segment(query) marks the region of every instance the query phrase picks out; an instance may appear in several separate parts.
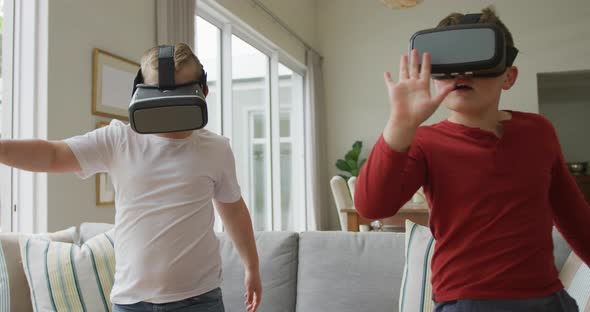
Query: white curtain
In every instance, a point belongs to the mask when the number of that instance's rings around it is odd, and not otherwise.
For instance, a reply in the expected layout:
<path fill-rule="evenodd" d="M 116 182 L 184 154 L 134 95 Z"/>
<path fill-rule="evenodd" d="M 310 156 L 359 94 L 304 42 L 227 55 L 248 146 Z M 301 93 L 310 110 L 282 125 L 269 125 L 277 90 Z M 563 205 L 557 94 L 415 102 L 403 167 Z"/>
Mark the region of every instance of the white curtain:
<path fill-rule="evenodd" d="M 195 28 L 196 0 L 156 0 L 157 24 L 157 45 L 168 44 L 173 44 L 183 42 L 194 48 Z"/>
<path fill-rule="evenodd" d="M 307 116 L 306 121 L 305 133 L 306 137 L 306 178 L 308 217 L 308 230 L 312 231 L 317 230 L 325 230 L 329 228 L 329 205 L 327 200 L 330 193 L 329 188 L 330 179 L 328 177 L 324 166 L 326 163 L 325 155 L 326 155 L 325 127 L 324 126 L 326 121 L 322 64 L 321 56 L 315 51 L 308 49 L 306 54 L 307 76 L 307 98 L 305 110 Z"/>

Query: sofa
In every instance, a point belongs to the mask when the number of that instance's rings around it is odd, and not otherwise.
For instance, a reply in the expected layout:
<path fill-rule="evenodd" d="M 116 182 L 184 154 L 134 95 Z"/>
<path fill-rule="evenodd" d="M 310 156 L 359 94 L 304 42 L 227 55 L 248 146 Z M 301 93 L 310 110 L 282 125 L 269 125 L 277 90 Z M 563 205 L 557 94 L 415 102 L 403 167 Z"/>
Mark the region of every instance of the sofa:
<path fill-rule="evenodd" d="M 324 311 L 352 312 L 367 311 L 398 311 L 398 301 L 404 266 L 404 249 L 405 233 L 373 232 L 360 233 L 338 232 L 260 232 L 255 234 L 259 251 L 261 274 L 264 289 L 262 302 L 259 311 L 266 312 L 299 311 L 305 312 Z M 243 280 L 244 274 L 240 259 L 227 235 L 219 232 L 220 247 L 223 263 L 223 295 L 226 311 L 244 311 L 243 296 L 244 291 Z M 113 225 L 105 224 L 84 223 L 80 228 L 78 237 L 80 244 L 100 233 L 107 231 Z M 569 247 L 557 232 L 554 232 L 554 252 L 556 265 L 559 271 L 570 252 Z"/>
<path fill-rule="evenodd" d="M 404 267 L 405 233 L 371 232 L 360 233 L 342 232 L 307 232 L 301 233 L 265 232 L 255 234 L 259 250 L 264 293 L 260 311 L 335 312 L 359 312 L 363 311 L 380 312 L 398 311 L 398 303 Z M 238 255 L 233 249 L 231 241 L 221 233 L 220 238 L 223 263 L 223 283 L 222 288 L 227 311 L 242 311 L 243 303 L 243 273 Z M 558 271 L 562 267 L 571 250 L 558 232 L 554 232 L 555 260 Z"/>

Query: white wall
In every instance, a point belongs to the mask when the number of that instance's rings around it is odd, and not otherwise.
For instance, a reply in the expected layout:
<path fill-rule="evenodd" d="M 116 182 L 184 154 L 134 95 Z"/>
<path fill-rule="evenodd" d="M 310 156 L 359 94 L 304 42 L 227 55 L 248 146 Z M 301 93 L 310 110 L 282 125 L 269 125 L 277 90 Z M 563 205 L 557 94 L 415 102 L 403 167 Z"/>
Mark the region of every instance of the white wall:
<path fill-rule="evenodd" d="M 153 0 L 128 0 L 124 1 L 110 0 L 93 1 L 89 0 L 53 0 L 49 2 L 48 93 L 48 139 L 61 139 L 84 133 L 94 129 L 99 118 L 91 114 L 92 70 L 92 48 L 99 48 L 128 59 L 138 61 L 145 50 L 155 45 L 155 5 Z M 72 174 L 51 174 L 48 178 L 48 230 L 52 231 L 86 221 L 101 222 L 114 222 L 114 207 L 95 207 L 95 178 L 82 181 Z"/>
<path fill-rule="evenodd" d="M 289 0 L 261 0 L 271 11 L 288 25 L 295 32 L 314 48 L 318 48 L 318 39 L 317 18 L 316 14 L 317 10 L 318 2 L 327 0 L 299 0 L 295 1 Z"/>
<path fill-rule="evenodd" d="M 317 4 L 317 25 L 319 47 L 324 57 L 324 64 L 327 104 L 328 167 L 331 175 L 337 172 L 333 164 L 336 159 L 342 157 L 356 139 L 361 139 L 365 145 L 363 155 L 367 154 L 381 132 L 389 113 L 389 108 L 382 73 L 388 69 L 397 75 L 400 54 L 406 53 L 409 38 L 415 31 L 436 26 L 439 20 L 452 12 L 470 13 L 479 11 L 489 4 L 494 4 L 500 17 L 511 31 L 514 37 L 516 47 L 521 51 L 515 63 L 520 69 L 519 81 L 513 89 L 505 93 L 501 101 L 501 107 L 525 111 L 538 112 L 536 73 L 590 68 L 587 58 L 590 53 L 590 1 L 584 0 L 557 1 L 551 0 L 499 0 L 495 1 L 473 0 L 425 0 L 419 5 L 410 9 L 393 11 L 381 5 L 379 0 L 341 0 L 335 1 L 319 0 Z M 428 123 L 442 120 L 447 113 L 440 110 Z M 337 228 L 338 220 L 334 209 L 330 209 L 333 228 Z"/>

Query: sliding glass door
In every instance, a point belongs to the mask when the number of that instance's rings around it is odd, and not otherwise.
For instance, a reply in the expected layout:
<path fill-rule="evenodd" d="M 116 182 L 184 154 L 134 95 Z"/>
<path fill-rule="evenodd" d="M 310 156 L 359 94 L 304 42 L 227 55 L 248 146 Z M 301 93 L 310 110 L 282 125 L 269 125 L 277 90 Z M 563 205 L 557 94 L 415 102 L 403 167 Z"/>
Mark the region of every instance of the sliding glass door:
<path fill-rule="evenodd" d="M 208 125 L 209 129 L 230 138 L 236 161 L 238 180 L 242 189 L 242 195 L 249 208 L 255 230 L 260 231 L 282 230 L 301 231 L 306 229 L 306 213 L 304 179 L 305 166 L 304 159 L 304 67 L 283 63 L 280 51 L 274 47 L 267 45 L 253 33 L 220 18 L 199 10 L 196 35 L 197 54 L 208 71 L 211 92 L 208 98 L 209 118 L 217 122 Z"/>

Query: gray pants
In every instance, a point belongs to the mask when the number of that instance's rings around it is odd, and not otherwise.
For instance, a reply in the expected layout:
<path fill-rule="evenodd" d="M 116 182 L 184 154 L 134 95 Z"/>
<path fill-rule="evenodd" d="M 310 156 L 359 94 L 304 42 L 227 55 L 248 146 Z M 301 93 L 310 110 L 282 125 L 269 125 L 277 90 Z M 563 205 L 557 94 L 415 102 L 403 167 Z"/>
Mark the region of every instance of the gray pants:
<path fill-rule="evenodd" d="M 565 290 L 561 290 L 551 295 L 546 297 L 530 299 L 502 300 L 473 300 L 469 299 L 446 302 L 435 303 L 435 312 L 578 312 L 579 310 L 575 301 Z"/>

